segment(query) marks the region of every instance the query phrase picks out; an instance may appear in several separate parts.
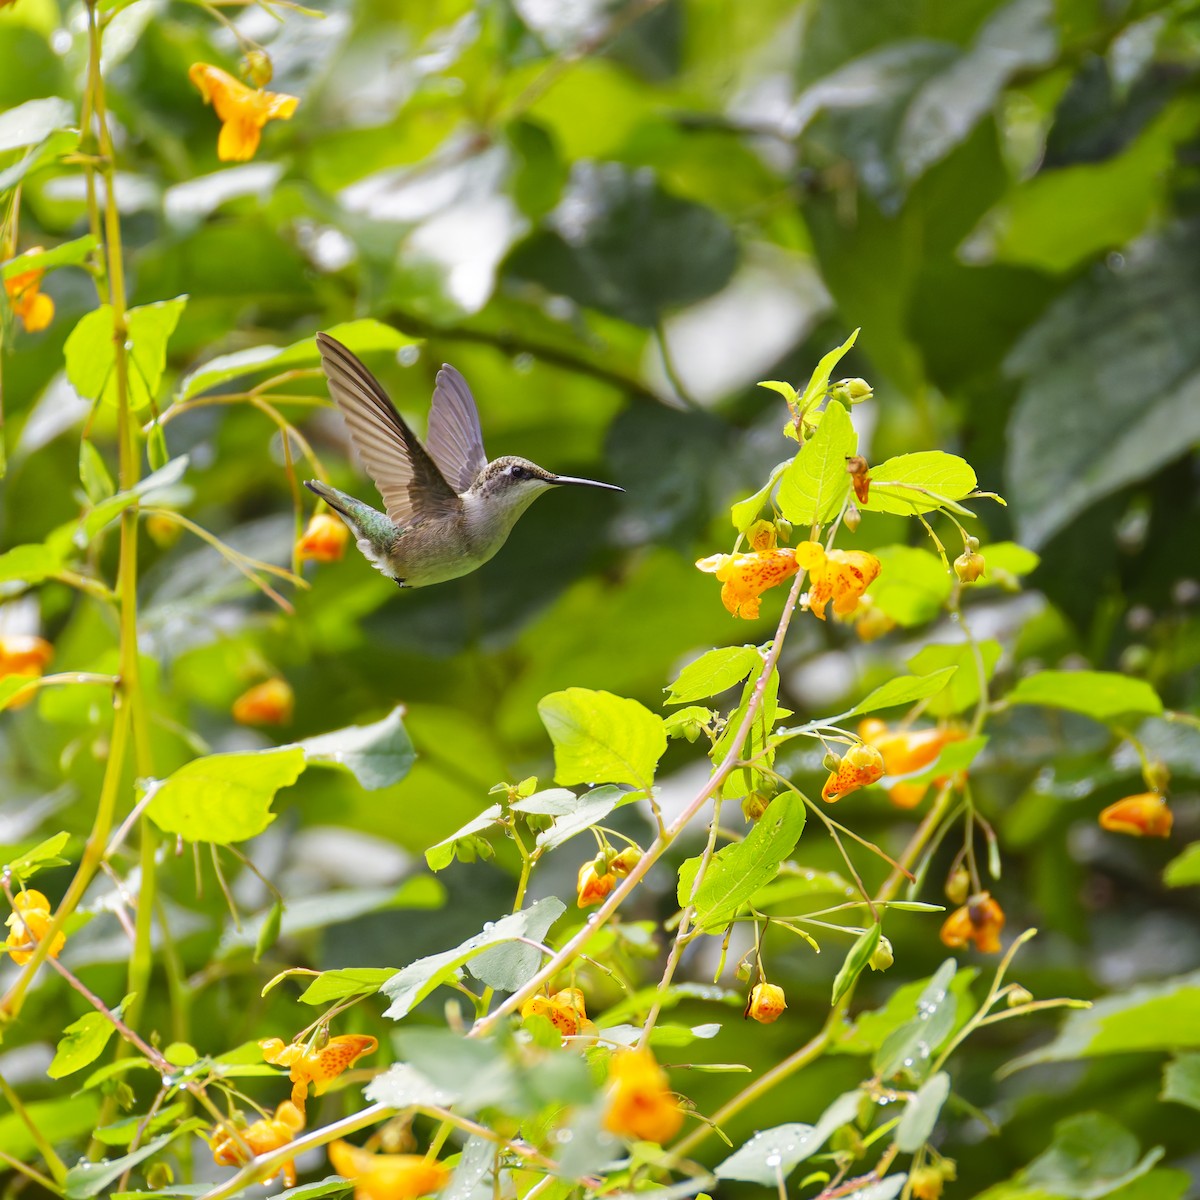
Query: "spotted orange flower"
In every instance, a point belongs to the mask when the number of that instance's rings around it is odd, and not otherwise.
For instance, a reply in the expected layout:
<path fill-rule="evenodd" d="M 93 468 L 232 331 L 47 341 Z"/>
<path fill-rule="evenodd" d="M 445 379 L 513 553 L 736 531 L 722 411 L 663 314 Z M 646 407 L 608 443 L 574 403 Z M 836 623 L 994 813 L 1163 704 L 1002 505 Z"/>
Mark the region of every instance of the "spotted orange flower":
<path fill-rule="evenodd" d="M 961 740 L 966 736 L 962 730 L 951 727 L 925 729 L 891 730 L 882 720 L 871 718 L 860 723 L 858 731 L 861 738 L 879 750 L 883 757 L 885 774 L 895 776 L 911 774 L 922 770 L 935 762 L 943 747 L 950 742 Z M 902 808 L 910 808 L 921 802 L 930 784 L 900 781 L 888 790 L 888 794 L 893 803 Z M 940 786 L 946 779 L 942 777 L 934 781 Z"/>
<path fill-rule="evenodd" d="M 537 1015 L 545 1016 L 564 1037 L 577 1036 L 588 1023 L 585 1008 L 585 999 L 581 989 L 567 988 L 548 996 L 537 994 L 529 998 L 521 1008 L 522 1018 Z"/>
<path fill-rule="evenodd" d="M 232 707 L 232 715 L 237 722 L 248 725 L 284 725 L 290 722 L 294 707 L 294 693 L 289 684 L 281 678 L 276 677 L 254 686 L 237 698 Z"/>
<path fill-rule="evenodd" d="M 752 550 L 745 553 L 712 555 L 696 562 L 697 569 L 715 575 L 723 583 L 721 598 L 727 610 L 736 617 L 752 620 L 759 616 L 762 592 L 778 585 L 796 573 L 798 568 L 794 551 L 788 548 L 776 549 L 776 527 L 768 521 L 758 521 L 747 531 Z"/>
<path fill-rule="evenodd" d="M 283 1101 L 277 1108 L 273 1117 L 259 1119 L 239 1132 L 242 1142 L 257 1156 L 276 1150 L 290 1142 L 305 1127 L 304 1115 L 289 1101 Z M 218 1126 L 214 1131 L 211 1143 L 214 1161 L 218 1165 L 236 1166 L 245 1165 L 248 1160 L 244 1149 L 227 1129 Z M 281 1174 L 286 1187 L 294 1187 L 296 1183 L 295 1163 L 289 1159 L 269 1179 Z"/>
<path fill-rule="evenodd" d="M 751 990 L 743 1016 L 764 1024 L 775 1023 L 787 1007 L 784 990 L 780 987 L 771 983 L 760 982 Z"/>
<path fill-rule="evenodd" d="M 260 143 L 262 129 L 269 120 L 291 118 L 300 101 L 298 97 L 248 87 L 223 70 L 207 63 L 194 63 L 189 70 L 189 78 L 198 89 L 205 102 L 212 105 L 222 124 L 218 142 L 218 158 L 222 161 L 247 161 L 253 157 Z"/>
<path fill-rule="evenodd" d="M 53 646 L 43 638 L 33 635 L 9 635 L 0 637 L 0 677 L 17 676 L 33 679 L 40 678 L 54 656 Z M 35 697 L 31 690 L 27 695 L 8 703 L 7 708 L 21 708 Z"/>
<path fill-rule="evenodd" d="M 24 965 L 33 957 L 36 946 L 44 939 L 51 923 L 50 903 L 42 893 L 33 889 L 28 889 L 14 896 L 14 910 L 5 921 L 10 930 L 2 948 L 9 953 L 16 965 Z M 60 930 L 53 938 L 48 953 L 50 957 L 57 958 L 65 944 L 65 934 Z"/>
<path fill-rule="evenodd" d="M 435 1160 L 412 1154 L 375 1154 L 344 1141 L 335 1141 L 328 1148 L 330 1163 L 338 1174 L 355 1182 L 355 1200 L 414 1200 L 440 1191 L 449 1179 L 449 1168 Z"/>
<path fill-rule="evenodd" d="M 322 512 L 314 514 L 296 545 L 297 556 L 301 562 L 311 560 L 322 563 L 332 563 L 341 559 L 349 538 L 349 530 L 341 520 L 329 513 Z"/>
<path fill-rule="evenodd" d="M 1155 792 L 1147 792 L 1126 797 L 1105 808 L 1100 814 L 1099 823 L 1105 830 L 1134 836 L 1169 837 L 1173 826 L 1173 815 L 1163 796 Z"/>
<path fill-rule="evenodd" d="M 44 269 L 36 268 L 12 276 L 4 280 L 4 288 L 14 314 L 22 323 L 27 332 L 39 332 L 48 327 L 53 318 L 55 310 L 53 299 L 40 291 L 40 283 L 44 275 Z M 31 247 L 27 253 L 40 253 L 43 247 Z"/>
<path fill-rule="evenodd" d="M 577 880 L 577 903 L 579 907 L 587 907 L 601 902 L 616 887 L 616 876 L 610 871 L 602 874 L 598 873 L 594 861 L 590 860 L 579 869 Z"/>
<path fill-rule="evenodd" d="M 336 1078 L 349 1069 L 363 1056 L 374 1052 L 378 1046 L 377 1038 L 367 1035 L 342 1035 L 331 1038 L 322 1048 L 306 1047 L 298 1043 L 285 1044 L 280 1038 L 263 1039 L 258 1042 L 266 1062 L 290 1068 L 289 1077 L 293 1085 L 292 1102 L 303 1114 L 310 1083 L 315 1095 L 321 1095 Z"/>
<path fill-rule="evenodd" d="M 615 1052 L 610 1062 L 607 1105 L 603 1119 L 603 1128 L 618 1135 L 661 1144 L 673 1137 L 683 1124 L 683 1115 L 665 1072 L 658 1064 L 648 1049 L 629 1049 Z"/>
<path fill-rule="evenodd" d="M 796 560 L 800 567 L 810 571 L 810 586 L 808 596 L 809 609 L 820 619 L 825 620 L 825 607 L 832 601 L 834 613 L 844 617 L 854 612 L 864 593 L 879 574 L 882 565 L 875 556 L 863 551 L 826 550 L 818 543 L 806 540 L 796 548 Z"/>
<path fill-rule="evenodd" d="M 986 892 L 980 892 L 968 899 L 967 903 L 953 912 L 943 923 L 940 933 L 940 940 L 950 948 L 962 948 L 969 942 L 973 942 L 977 950 L 984 953 L 998 953 L 1001 948 L 999 937 L 1005 923 L 1005 916 L 999 904 Z"/>
<path fill-rule="evenodd" d="M 851 793 L 876 782 L 884 773 L 883 759 L 878 749 L 864 742 L 859 742 L 849 748 L 835 770 L 831 772 L 822 790 L 822 798 L 828 802 L 836 802 Z"/>

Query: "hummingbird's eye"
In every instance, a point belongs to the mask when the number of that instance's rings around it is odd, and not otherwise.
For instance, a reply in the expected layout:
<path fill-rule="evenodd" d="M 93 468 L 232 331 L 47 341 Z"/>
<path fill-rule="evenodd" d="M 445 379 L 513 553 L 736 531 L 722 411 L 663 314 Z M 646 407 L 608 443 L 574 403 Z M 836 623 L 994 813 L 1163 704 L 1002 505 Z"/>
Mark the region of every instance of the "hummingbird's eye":
<path fill-rule="evenodd" d="M 528 472 L 522 467 L 518 465 L 511 465 L 508 472 L 511 477 L 518 480 L 523 479 L 528 477 Z"/>

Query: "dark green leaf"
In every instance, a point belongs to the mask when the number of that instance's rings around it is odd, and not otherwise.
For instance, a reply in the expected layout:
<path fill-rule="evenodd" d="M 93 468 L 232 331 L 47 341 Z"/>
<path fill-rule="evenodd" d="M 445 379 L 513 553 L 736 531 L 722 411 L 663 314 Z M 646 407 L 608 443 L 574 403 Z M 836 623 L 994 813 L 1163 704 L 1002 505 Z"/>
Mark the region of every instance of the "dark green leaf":
<path fill-rule="evenodd" d="M 852 986 L 866 966 L 879 944 L 881 937 L 881 926 L 877 923 L 869 926 L 854 942 L 836 976 L 833 984 L 831 1004 L 835 1006 Z"/>

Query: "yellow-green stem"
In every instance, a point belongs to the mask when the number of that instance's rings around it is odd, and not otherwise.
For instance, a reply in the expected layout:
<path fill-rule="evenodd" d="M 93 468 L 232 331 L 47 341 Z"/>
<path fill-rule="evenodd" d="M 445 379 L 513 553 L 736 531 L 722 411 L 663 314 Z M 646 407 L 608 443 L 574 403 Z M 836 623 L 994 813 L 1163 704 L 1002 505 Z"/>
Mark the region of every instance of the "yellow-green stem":
<path fill-rule="evenodd" d="M 61 1185 L 66 1177 L 67 1169 L 49 1141 L 42 1133 L 33 1120 L 18 1095 L 4 1077 L 0 1074 L 0 1093 L 27 1129 L 31 1139 L 41 1155 L 55 1182 Z"/>

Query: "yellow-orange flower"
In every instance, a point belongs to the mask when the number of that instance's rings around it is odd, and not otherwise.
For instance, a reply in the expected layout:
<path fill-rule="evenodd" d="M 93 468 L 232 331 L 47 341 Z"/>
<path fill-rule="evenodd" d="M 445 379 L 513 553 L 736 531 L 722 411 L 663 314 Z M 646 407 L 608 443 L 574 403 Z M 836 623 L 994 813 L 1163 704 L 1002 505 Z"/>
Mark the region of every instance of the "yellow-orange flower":
<path fill-rule="evenodd" d="M 322 512 L 314 514 L 296 545 L 297 556 L 301 562 L 311 560 L 323 563 L 332 563 L 341 559 L 349 538 L 349 530 L 341 520 L 329 513 Z"/>
<path fill-rule="evenodd" d="M 861 454 L 846 458 L 846 470 L 851 476 L 851 480 L 856 499 L 858 503 L 865 506 L 869 501 L 870 475 L 869 466 L 866 459 Z"/>
<path fill-rule="evenodd" d="M 50 903 L 43 894 L 33 889 L 28 889 L 14 896 L 14 910 L 5 921 L 10 930 L 3 946 L 17 965 L 24 965 L 32 958 L 37 944 L 43 940 L 51 922 Z M 60 930 L 53 938 L 48 953 L 50 957 L 57 958 L 65 944 L 65 934 Z"/>
<path fill-rule="evenodd" d="M 776 549 L 776 528 L 770 522 L 758 521 L 747 531 L 752 550 L 746 553 L 714 555 L 696 562 L 697 569 L 714 574 L 723 583 L 721 598 L 727 610 L 736 617 L 751 620 L 758 618 L 762 592 L 778 585 L 796 573 L 798 566 L 795 551 L 788 548 Z"/>
<path fill-rule="evenodd" d="M 922 770 L 935 762 L 943 747 L 950 742 L 961 740 L 966 736 L 962 730 L 950 727 L 912 730 L 891 730 L 881 719 L 870 718 L 860 723 L 858 731 L 861 739 L 879 750 L 883 757 L 886 775 L 907 775 Z M 929 784 L 900 781 L 888 790 L 889 797 L 898 807 L 911 808 L 920 802 L 926 794 Z M 941 777 L 934 781 L 940 785 L 946 777 Z"/>
<path fill-rule="evenodd" d="M 1137 836 L 1169 837 L 1173 824 L 1173 815 L 1163 796 L 1155 792 L 1147 792 L 1126 797 L 1105 808 L 1100 814 L 1099 823 L 1105 830 Z"/>
<path fill-rule="evenodd" d="M 993 900 L 987 892 L 980 892 L 968 899 L 967 903 L 953 912 L 944 922 L 940 932 L 941 941 L 950 948 L 960 948 L 972 941 L 978 951 L 986 953 L 996 953 L 1001 949 L 999 935 L 1005 923 L 1005 915 L 997 902 Z"/>
<path fill-rule="evenodd" d="M 637 846 L 630 846 L 615 856 L 610 863 L 610 870 L 616 874 L 623 877 L 629 874 L 642 858 L 642 851 Z"/>
<path fill-rule="evenodd" d="M 587 907 L 601 902 L 616 887 L 616 876 L 610 871 L 602 874 L 598 874 L 594 861 L 590 860 L 579 869 L 577 880 L 577 903 L 579 907 Z"/>
<path fill-rule="evenodd" d="M 412 1200 L 441 1191 L 448 1180 L 450 1172 L 445 1165 L 435 1160 L 412 1154 L 374 1154 L 343 1141 L 336 1141 L 329 1146 L 329 1159 L 335 1171 L 344 1178 L 355 1181 L 355 1200 Z"/>
<path fill-rule="evenodd" d="M 884 636 L 896 627 L 896 621 L 882 609 L 873 604 L 869 595 L 864 596 L 853 616 L 855 634 L 864 642 L 870 642 Z"/>
<path fill-rule="evenodd" d="M 232 715 L 238 723 L 250 725 L 283 725 L 290 722 L 294 707 L 294 693 L 289 684 L 283 679 L 276 677 L 254 686 L 237 698 L 232 707 Z"/>
<path fill-rule="evenodd" d="M 273 1117 L 260 1119 L 239 1131 L 242 1142 L 257 1156 L 276 1150 L 290 1142 L 305 1126 L 304 1114 L 289 1101 L 283 1101 L 277 1108 Z M 227 1129 L 216 1127 L 211 1143 L 214 1161 L 218 1165 L 243 1166 L 248 1160 L 242 1147 Z M 288 1160 L 277 1171 L 262 1182 L 266 1182 L 278 1175 L 282 1175 L 286 1187 L 296 1186 L 296 1173 L 293 1161 Z"/>
<path fill-rule="evenodd" d="M 783 988 L 770 983 L 760 982 L 751 990 L 743 1016 L 764 1024 L 774 1023 L 782 1014 L 787 1006 Z"/>
<path fill-rule="evenodd" d="M 578 988 L 568 988 L 559 991 L 548 997 L 537 993 L 528 999 L 521 1008 L 522 1018 L 537 1015 L 545 1016 L 564 1037 L 577 1036 L 587 1023 L 584 994 Z"/>
<path fill-rule="evenodd" d="M 604 1129 L 619 1135 L 663 1144 L 678 1132 L 683 1122 L 683 1115 L 665 1072 L 657 1063 L 650 1051 L 642 1048 L 617 1051 L 609 1063 L 608 1101 L 603 1120 Z"/>
<path fill-rule="evenodd" d="M 199 90 L 205 102 L 212 105 L 219 119 L 223 122 L 218 141 L 218 158 L 222 161 L 247 161 L 253 157 L 259 145 L 262 129 L 270 119 L 291 119 L 299 102 L 298 97 L 248 87 L 223 70 L 206 63 L 194 63 L 189 70 L 189 78 Z"/>
<path fill-rule="evenodd" d="M 820 619 L 825 620 L 825 607 L 832 601 L 834 613 L 846 617 L 855 611 L 863 594 L 879 575 L 881 564 L 875 556 L 863 551 L 826 550 L 818 543 L 806 540 L 796 548 L 796 562 L 810 574 L 808 598 L 809 609 Z"/>
<path fill-rule="evenodd" d="M 851 793 L 876 782 L 884 773 L 883 758 L 878 749 L 864 742 L 859 742 L 849 748 L 835 770 L 831 772 L 822 790 L 822 798 L 828 802 L 835 802 Z"/>
<path fill-rule="evenodd" d="M 43 638 L 33 635 L 9 635 L 0 637 L 0 677 L 19 676 L 31 679 L 39 678 L 52 659 L 54 651 L 52 645 Z M 22 707 L 33 699 L 34 694 L 31 690 L 28 695 L 7 704 L 11 708 Z"/>
<path fill-rule="evenodd" d="M 322 1048 L 306 1047 L 297 1043 L 286 1044 L 279 1038 L 262 1039 L 258 1042 L 266 1062 L 290 1068 L 289 1077 L 293 1085 L 291 1101 L 303 1114 L 310 1082 L 315 1095 L 321 1095 L 334 1079 L 353 1066 L 359 1058 L 376 1050 L 378 1046 L 377 1038 L 367 1035 L 342 1035 L 331 1038 Z"/>
<path fill-rule="evenodd" d="M 40 283 L 44 275 L 44 269 L 35 268 L 4 279 L 4 288 L 14 315 L 19 318 L 27 332 L 39 332 L 48 327 L 53 318 L 55 310 L 53 299 L 40 291 Z M 43 247 L 31 247 L 27 253 L 40 253 Z"/>

